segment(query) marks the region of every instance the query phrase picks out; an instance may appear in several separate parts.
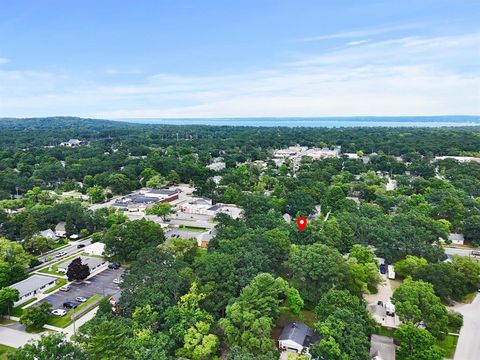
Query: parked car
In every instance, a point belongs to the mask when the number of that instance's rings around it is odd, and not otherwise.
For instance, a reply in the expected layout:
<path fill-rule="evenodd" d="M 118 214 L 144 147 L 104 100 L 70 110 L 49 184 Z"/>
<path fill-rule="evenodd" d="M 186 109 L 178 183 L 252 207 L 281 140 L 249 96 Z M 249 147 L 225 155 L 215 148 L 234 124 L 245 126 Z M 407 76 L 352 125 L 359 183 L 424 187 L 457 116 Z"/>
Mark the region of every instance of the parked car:
<path fill-rule="evenodd" d="M 59 290 L 61 291 L 65 291 L 66 292 L 70 290 L 70 286 L 69 285 L 65 285 L 61 287 L 60 288 Z"/>
<path fill-rule="evenodd" d="M 63 303 L 63 307 L 67 309 L 75 309 L 80 304 L 70 301 L 68 301 Z"/>
<path fill-rule="evenodd" d="M 75 300 L 81 303 L 83 303 L 87 301 L 87 298 L 79 296 L 75 298 Z"/>
<path fill-rule="evenodd" d="M 118 269 L 122 266 L 118 263 L 114 262 L 110 263 L 109 262 L 108 268 L 111 269 Z"/>
<path fill-rule="evenodd" d="M 83 244 L 79 244 L 78 243 L 77 248 L 83 248 L 87 245 Z"/>
<path fill-rule="evenodd" d="M 380 273 L 382 274 L 386 274 L 386 268 L 385 264 L 381 264 L 380 267 Z"/>
<path fill-rule="evenodd" d="M 114 284 L 119 284 L 123 282 L 123 279 L 120 279 L 117 278 L 113 279 L 113 281 Z"/>
<path fill-rule="evenodd" d="M 63 309 L 54 309 L 56 310 L 52 310 L 51 313 L 56 316 L 63 316 L 67 314 L 67 311 Z"/>

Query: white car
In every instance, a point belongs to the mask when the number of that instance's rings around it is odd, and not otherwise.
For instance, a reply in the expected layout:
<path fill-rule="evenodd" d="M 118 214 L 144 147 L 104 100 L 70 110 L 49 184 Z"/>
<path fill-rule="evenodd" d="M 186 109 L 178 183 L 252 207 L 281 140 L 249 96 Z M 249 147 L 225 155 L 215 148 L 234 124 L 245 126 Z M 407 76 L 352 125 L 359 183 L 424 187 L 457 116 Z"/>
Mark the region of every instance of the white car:
<path fill-rule="evenodd" d="M 61 289 L 58 290 L 66 292 L 70 290 L 70 286 L 69 285 L 65 285 L 59 288 Z"/>
<path fill-rule="evenodd" d="M 117 278 L 113 279 L 113 281 L 114 284 L 119 284 L 123 282 L 123 279 L 120 279 Z"/>
<path fill-rule="evenodd" d="M 83 303 L 87 301 L 87 298 L 79 296 L 75 298 L 75 300 L 81 303 Z"/>
<path fill-rule="evenodd" d="M 66 255 L 68 254 L 64 251 L 58 253 L 57 252 L 56 257 L 61 257 Z"/>
<path fill-rule="evenodd" d="M 55 309 L 54 311 L 53 309 L 51 313 L 56 316 L 63 316 L 67 314 L 67 311 L 63 309 Z"/>

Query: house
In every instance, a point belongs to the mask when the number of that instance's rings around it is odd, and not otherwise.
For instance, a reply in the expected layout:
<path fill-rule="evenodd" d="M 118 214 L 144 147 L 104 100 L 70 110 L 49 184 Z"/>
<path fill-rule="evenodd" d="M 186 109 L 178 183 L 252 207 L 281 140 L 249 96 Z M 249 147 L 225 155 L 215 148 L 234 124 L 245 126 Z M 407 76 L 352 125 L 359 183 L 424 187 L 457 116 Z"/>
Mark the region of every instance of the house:
<path fill-rule="evenodd" d="M 84 252 L 89 255 L 102 256 L 103 256 L 105 249 L 105 244 L 101 242 L 97 242 L 89 245 L 84 248 Z"/>
<path fill-rule="evenodd" d="M 65 237 L 66 235 L 66 229 L 65 227 L 66 223 L 64 222 L 60 222 L 56 225 L 55 229 L 55 233 L 56 237 Z"/>
<path fill-rule="evenodd" d="M 57 240 L 57 238 L 56 234 L 53 230 L 49 229 L 45 229 L 47 230 L 40 231 L 40 232 L 36 234 L 36 236 L 41 237 L 48 238 L 53 240 Z"/>
<path fill-rule="evenodd" d="M 94 257 L 80 256 L 82 263 L 88 265 L 91 273 L 93 272 L 102 266 L 107 264 L 107 261 L 101 258 Z M 72 259 L 64 262 L 58 265 L 58 271 L 66 273 L 70 264 L 74 259 Z"/>
<path fill-rule="evenodd" d="M 463 234 L 455 233 L 450 233 L 448 236 L 448 240 L 451 241 L 452 244 L 457 245 L 464 245 L 464 236 Z"/>
<path fill-rule="evenodd" d="M 395 360 L 396 356 L 395 354 L 396 348 L 393 338 L 374 334 L 371 337 L 370 357 L 371 356 L 373 360 Z"/>
<path fill-rule="evenodd" d="M 310 346 L 320 340 L 319 334 L 302 322 L 293 322 L 286 325 L 283 329 L 278 341 L 280 351 L 295 352 L 293 353 L 301 354 L 310 355 L 309 350 Z"/>
<path fill-rule="evenodd" d="M 19 290 L 19 300 L 13 303 L 15 307 L 22 303 L 32 298 L 37 294 L 43 293 L 44 291 L 53 287 L 56 283 L 56 278 L 48 276 L 40 275 L 34 275 L 26 279 L 16 283 L 9 287 Z"/>
<path fill-rule="evenodd" d="M 206 166 L 209 169 L 217 172 L 222 170 L 225 169 L 226 165 L 225 162 L 214 162 Z"/>
<path fill-rule="evenodd" d="M 187 202 L 183 203 L 179 206 L 180 211 L 184 213 L 193 214 L 212 215 L 213 210 L 215 209 L 211 209 L 212 207 L 212 202 L 210 199 L 202 198 L 193 198 L 193 199 Z"/>
<path fill-rule="evenodd" d="M 76 147 L 81 145 L 82 143 L 83 142 L 77 139 L 71 139 L 66 142 L 63 142 L 59 145 L 69 147 Z"/>

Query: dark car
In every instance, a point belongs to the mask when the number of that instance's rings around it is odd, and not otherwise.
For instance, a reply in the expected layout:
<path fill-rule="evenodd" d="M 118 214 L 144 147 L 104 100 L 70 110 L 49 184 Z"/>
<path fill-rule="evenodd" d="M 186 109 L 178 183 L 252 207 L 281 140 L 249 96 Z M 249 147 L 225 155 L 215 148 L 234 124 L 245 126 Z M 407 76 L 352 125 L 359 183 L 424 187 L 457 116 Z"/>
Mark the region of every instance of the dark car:
<path fill-rule="evenodd" d="M 74 302 L 68 301 L 63 303 L 63 307 L 67 309 L 73 309 L 77 308 L 79 304 Z"/>
<path fill-rule="evenodd" d="M 112 264 L 111 262 L 108 266 L 109 269 L 118 269 L 122 266 L 118 263 L 114 262 Z"/>
<path fill-rule="evenodd" d="M 77 248 L 83 248 L 87 245 L 83 244 L 79 244 L 78 243 Z"/>
<path fill-rule="evenodd" d="M 386 268 L 385 264 L 381 264 L 380 267 L 380 273 L 382 274 L 386 274 Z"/>

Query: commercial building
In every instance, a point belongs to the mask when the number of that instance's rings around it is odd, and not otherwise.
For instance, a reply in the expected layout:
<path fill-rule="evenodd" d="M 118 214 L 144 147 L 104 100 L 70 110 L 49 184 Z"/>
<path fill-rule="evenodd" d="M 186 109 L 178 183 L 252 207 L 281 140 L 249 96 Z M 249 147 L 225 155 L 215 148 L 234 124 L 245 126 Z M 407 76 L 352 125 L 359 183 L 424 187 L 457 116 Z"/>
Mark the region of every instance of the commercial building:
<path fill-rule="evenodd" d="M 47 276 L 39 275 L 34 275 L 26 279 L 16 283 L 9 287 L 19 290 L 19 301 L 14 302 L 14 306 L 18 306 L 19 304 L 23 303 L 41 293 L 55 286 L 56 282 L 56 278 Z"/>

